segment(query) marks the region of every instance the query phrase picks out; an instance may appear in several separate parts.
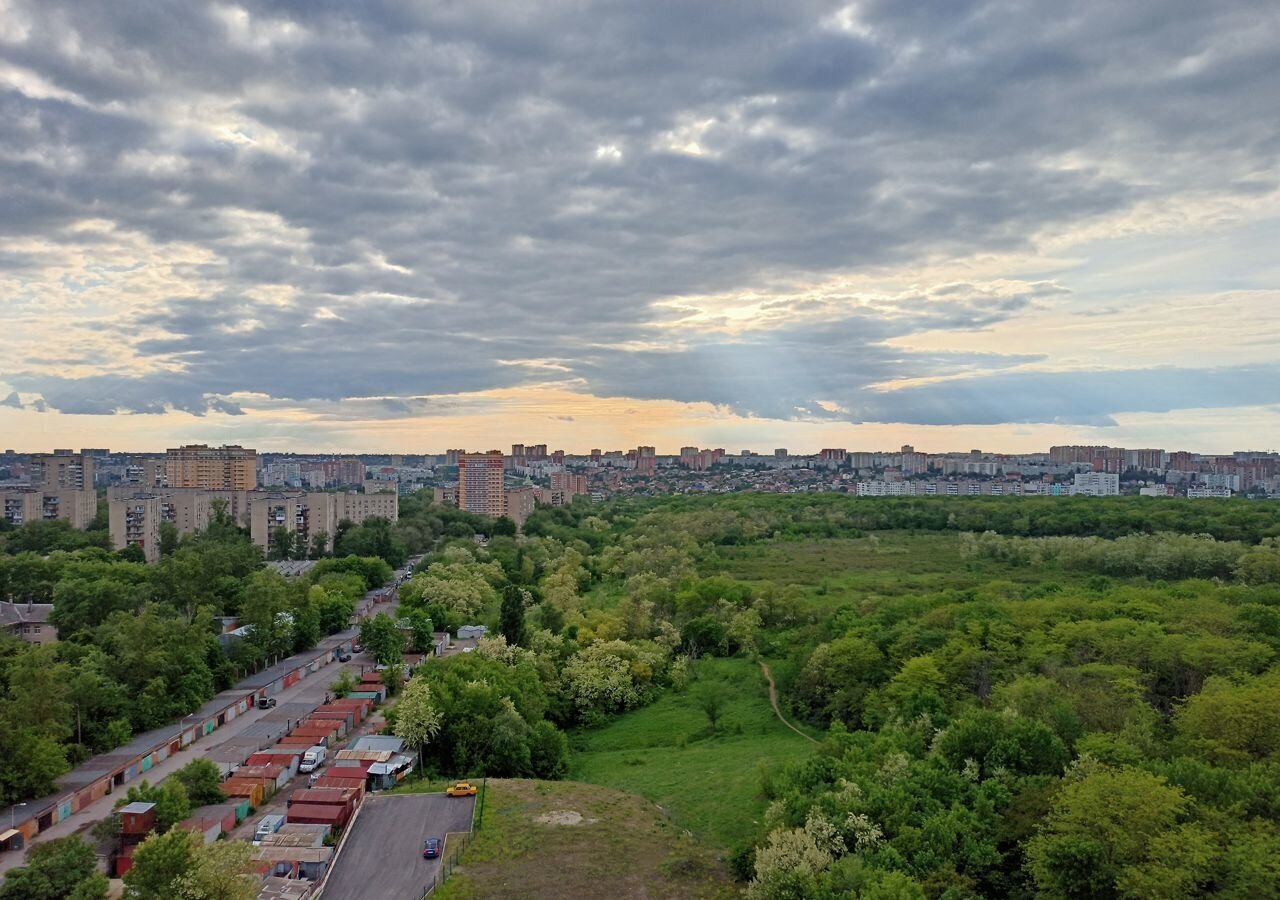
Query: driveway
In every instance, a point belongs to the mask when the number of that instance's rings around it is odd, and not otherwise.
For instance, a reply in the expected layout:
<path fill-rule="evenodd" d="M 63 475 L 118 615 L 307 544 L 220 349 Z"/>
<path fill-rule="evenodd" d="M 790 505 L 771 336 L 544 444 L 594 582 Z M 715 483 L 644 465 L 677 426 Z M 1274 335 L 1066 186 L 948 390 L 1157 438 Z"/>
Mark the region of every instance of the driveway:
<path fill-rule="evenodd" d="M 343 844 L 323 891 L 322 900 L 421 900 L 427 886 L 433 883 L 440 865 L 440 859 L 424 860 L 421 854 L 423 842 L 429 837 L 444 838 L 450 832 L 467 832 L 470 827 L 475 797 L 451 798 L 442 793 L 431 794 L 377 795 L 366 799 Z M 450 839 L 445 848 L 446 853 L 452 849 Z"/>

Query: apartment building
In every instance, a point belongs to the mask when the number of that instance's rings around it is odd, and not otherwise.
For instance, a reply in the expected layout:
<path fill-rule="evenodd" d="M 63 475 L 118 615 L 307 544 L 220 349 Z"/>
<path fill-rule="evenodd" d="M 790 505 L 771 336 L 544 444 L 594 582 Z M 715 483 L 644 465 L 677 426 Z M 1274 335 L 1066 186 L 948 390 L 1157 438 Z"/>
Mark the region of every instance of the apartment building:
<path fill-rule="evenodd" d="M 381 517 L 393 522 L 397 520 L 399 495 L 395 493 L 360 494 L 356 493 L 294 492 L 272 492 L 262 491 L 251 494 L 249 502 L 250 538 L 266 553 L 270 550 L 272 534 L 281 527 L 292 530 L 297 548 L 308 548 L 322 533 L 326 539 L 325 551 L 332 551 L 339 523 L 345 520 L 358 525 L 370 518 Z"/>
<path fill-rule="evenodd" d="M 533 486 L 506 490 L 505 497 L 506 515 L 514 521 L 518 528 L 522 528 L 526 520 L 536 507 L 537 491 Z"/>
<path fill-rule="evenodd" d="M 388 488 L 372 492 L 339 494 L 340 501 L 338 514 L 340 522 L 345 519 L 358 524 L 370 518 L 379 517 L 394 522 L 398 520 L 398 506 L 399 496 L 395 489 L 395 485 L 391 484 Z"/>
<path fill-rule="evenodd" d="M 501 451 L 494 450 L 486 453 L 467 453 L 459 456 L 458 507 L 465 511 L 496 518 L 505 514 L 505 488 L 504 459 Z M 541 448 L 545 457 L 545 445 L 536 445 L 533 449 Z"/>
<path fill-rule="evenodd" d="M 149 489 L 167 487 L 167 459 L 152 457 L 133 457 L 127 461 L 124 479 L 126 483 L 136 485 Z"/>
<path fill-rule="evenodd" d="M 42 490 L 42 518 L 48 521 L 59 519 L 67 520 L 74 528 L 85 529 L 92 523 L 97 513 L 97 495 L 93 488 L 83 489 Z"/>
<path fill-rule="evenodd" d="M 247 491 L 255 490 L 257 484 L 257 451 L 236 445 L 226 445 L 216 448 L 197 443 L 167 450 L 166 467 L 168 487 Z"/>
<path fill-rule="evenodd" d="M 42 502 L 43 496 L 41 492 L 32 489 L 21 488 L 17 489 L 8 489 L 0 492 L 0 503 L 3 509 L 3 515 L 5 522 L 14 527 L 19 527 L 24 524 L 42 518 L 43 506 Z"/>
<path fill-rule="evenodd" d="M 109 501 L 108 515 L 112 546 L 118 551 L 132 545 L 140 548 L 146 562 L 153 563 L 159 559 L 160 526 L 162 520 L 161 497 L 149 494 L 140 495 Z"/>
<path fill-rule="evenodd" d="M 30 483 L 31 487 L 39 489 L 66 490 L 93 490 L 95 461 L 91 455 L 75 454 L 68 450 L 58 450 L 51 454 L 32 454 L 29 459 Z"/>
<path fill-rule="evenodd" d="M 65 519 L 75 528 L 86 529 L 92 522 L 97 512 L 97 494 L 91 489 L 57 489 L 11 488 L 0 492 L 2 500 L 4 521 L 15 527 L 37 520 Z"/>
<path fill-rule="evenodd" d="M 1078 473 L 1074 475 L 1073 490 L 1074 495 L 1095 496 L 1118 496 L 1120 492 L 1119 487 L 1119 475 L 1115 473 L 1096 472 Z"/>

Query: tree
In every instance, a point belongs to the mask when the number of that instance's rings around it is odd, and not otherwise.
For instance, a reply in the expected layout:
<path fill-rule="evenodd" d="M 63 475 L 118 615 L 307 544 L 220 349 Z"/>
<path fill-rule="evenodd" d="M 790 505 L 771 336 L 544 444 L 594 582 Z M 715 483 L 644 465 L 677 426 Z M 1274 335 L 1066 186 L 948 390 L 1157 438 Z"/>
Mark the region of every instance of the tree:
<path fill-rule="evenodd" d="M 132 802 L 155 803 L 157 830 L 161 833 L 168 832 L 176 823 L 185 819 L 190 815 L 191 803 L 184 785 L 180 780 L 168 779 L 158 785 L 153 785 L 146 780 L 135 786 L 129 788 L 124 798 L 116 802 L 116 808 Z"/>
<path fill-rule="evenodd" d="M 124 876 L 127 900 L 174 900 L 180 880 L 191 872 L 195 864 L 200 839 L 197 835 L 184 829 L 178 829 L 162 834 L 153 834 L 136 847 L 133 857 L 133 866 Z"/>
<path fill-rule="evenodd" d="M 529 774 L 531 767 L 531 753 L 529 744 L 530 728 L 520 715 L 510 697 L 501 697 L 499 713 L 491 721 L 490 739 L 487 757 L 486 773 L 498 776 L 518 777 Z"/>
<path fill-rule="evenodd" d="M 542 720 L 537 722 L 531 727 L 529 735 L 530 766 L 535 777 L 550 780 L 563 778 L 568 772 L 569 752 L 568 737 L 550 721 Z"/>
<path fill-rule="evenodd" d="M 221 775 L 215 763 L 206 759 L 194 759 L 170 776 L 182 784 L 192 806 L 204 806 L 223 802 L 227 799 L 225 794 L 220 787 Z"/>
<path fill-rule="evenodd" d="M 729 692 L 723 682 L 717 680 L 700 682 L 693 692 L 694 700 L 699 709 L 706 715 L 711 733 L 716 734 L 717 725 L 729 700 Z"/>
<path fill-rule="evenodd" d="M 403 664 L 403 655 L 404 639 L 395 620 L 386 614 L 381 612 L 371 618 L 365 619 L 360 625 L 360 642 L 368 653 L 372 655 L 379 665 L 398 668 Z"/>
<path fill-rule="evenodd" d="M 395 726 L 395 734 L 417 749 L 420 759 L 427 744 L 437 735 L 440 729 L 442 718 L 439 711 L 434 704 L 430 685 L 426 677 L 412 677 L 404 689 L 403 695 L 395 707 L 397 715 Z"/>
<path fill-rule="evenodd" d="M 241 841 L 220 841 L 196 848 L 192 865 L 174 883 L 174 896 L 180 900 L 253 900 L 258 896 L 260 884 L 256 871 L 251 844 Z"/>
<path fill-rule="evenodd" d="M 330 683 L 329 689 L 335 697 L 342 698 L 354 690 L 357 684 L 355 677 L 349 670 L 343 669 L 334 681 Z"/>
<path fill-rule="evenodd" d="M 1117 896 L 1119 880 L 1139 876 L 1138 868 L 1151 861 L 1153 850 L 1159 850 L 1186 810 L 1188 802 L 1181 791 L 1168 785 L 1163 778 L 1135 769 L 1102 769 L 1065 785 L 1054 804 L 1041 832 L 1026 845 L 1028 867 L 1043 895 L 1052 898 L 1088 898 Z"/>
<path fill-rule="evenodd" d="M 524 646 L 527 642 L 525 619 L 526 592 L 517 585 L 509 584 L 503 588 L 500 617 L 500 631 L 510 646 Z"/>
<path fill-rule="evenodd" d="M 180 540 L 180 536 L 176 527 L 173 523 L 167 522 L 162 522 L 159 526 L 159 553 L 162 557 L 172 555 L 178 548 Z"/>
<path fill-rule="evenodd" d="M 15 868 L 6 873 L 3 884 L 0 888 L 0 900 L 60 900 L 71 896 L 82 883 L 93 879 L 97 868 L 97 859 L 94 850 L 77 835 L 50 840 L 33 845 L 28 852 L 25 866 Z M 93 893 L 81 893 L 82 897 L 95 898 Z"/>
<path fill-rule="evenodd" d="M 292 559 L 294 555 L 297 541 L 296 531 L 282 524 L 272 529 L 269 536 L 268 559 L 275 560 L 285 560 Z"/>
<path fill-rule="evenodd" d="M 321 559 L 328 555 L 330 536 L 328 532 L 324 531 L 320 531 L 313 536 L 310 544 L 310 548 L 308 552 L 308 558 L 315 560 Z"/>

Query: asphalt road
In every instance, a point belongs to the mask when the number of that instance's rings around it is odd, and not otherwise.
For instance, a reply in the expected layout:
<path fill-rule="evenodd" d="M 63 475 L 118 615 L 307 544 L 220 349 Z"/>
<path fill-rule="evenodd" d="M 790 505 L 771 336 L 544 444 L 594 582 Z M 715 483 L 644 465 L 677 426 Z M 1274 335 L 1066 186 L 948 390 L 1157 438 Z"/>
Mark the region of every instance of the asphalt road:
<path fill-rule="evenodd" d="M 322 894 L 323 900 L 421 900 L 424 890 L 434 880 L 441 860 L 424 860 L 421 854 L 423 842 L 429 837 L 444 838 L 448 832 L 466 832 L 470 827 L 475 798 L 451 798 L 442 793 L 368 797 L 343 844 Z"/>

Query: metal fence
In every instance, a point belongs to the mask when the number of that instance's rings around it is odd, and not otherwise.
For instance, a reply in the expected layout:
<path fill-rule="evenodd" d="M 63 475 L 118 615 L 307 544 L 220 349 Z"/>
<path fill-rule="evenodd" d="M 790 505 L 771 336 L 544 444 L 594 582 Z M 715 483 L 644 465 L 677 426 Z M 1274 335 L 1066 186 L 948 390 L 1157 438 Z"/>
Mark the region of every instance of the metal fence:
<path fill-rule="evenodd" d="M 485 798 L 487 791 L 487 776 L 482 781 L 472 813 L 471 830 L 467 832 L 457 832 L 446 834 L 445 839 L 446 851 L 432 881 L 424 886 L 421 900 L 425 900 L 441 885 L 449 878 L 475 833 L 482 828 Z"/>
<path fill-rule="evenodd" d="M 432 881 L 425 886 L 422 895 L 423 900 L 428 897 L 449 878 L 456 866 L 462 853 L 470 842 L 472 835 L 471 831 L 446 834 L 447 852 L 443 855 L 439 866 Z"/>

